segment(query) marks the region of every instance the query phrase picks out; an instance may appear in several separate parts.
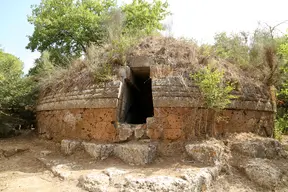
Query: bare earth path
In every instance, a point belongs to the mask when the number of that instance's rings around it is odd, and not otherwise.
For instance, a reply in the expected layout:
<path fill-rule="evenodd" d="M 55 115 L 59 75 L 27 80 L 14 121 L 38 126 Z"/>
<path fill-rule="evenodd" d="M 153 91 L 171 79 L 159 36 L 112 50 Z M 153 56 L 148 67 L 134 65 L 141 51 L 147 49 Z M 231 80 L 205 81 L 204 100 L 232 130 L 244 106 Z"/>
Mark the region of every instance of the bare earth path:
<path fill-rule="evenodd" d="M 29 135 L 13 138 L 0 140 L 0 150 L 2 149 L 6 150 L 4 155 L 0 153 L 0 191 L 11 192 L 56 192 L 70 192 L 83 191 L 77 187 L 75 183 L 70 183 L 70 181 L 62 181 L 58 178 L 54 176 L 51 172 L 47 170 L 43 163 L 42 163 L 36 159 L 40 155 L 41 151 L 50 150 L 59 153 L 59 146 L 51 142 L 44 141 L 39 139 L 33 135 L 29 134 Z M 16 148 L 24 151 L 18 152 L 15 154 L 13 154 Z"/>

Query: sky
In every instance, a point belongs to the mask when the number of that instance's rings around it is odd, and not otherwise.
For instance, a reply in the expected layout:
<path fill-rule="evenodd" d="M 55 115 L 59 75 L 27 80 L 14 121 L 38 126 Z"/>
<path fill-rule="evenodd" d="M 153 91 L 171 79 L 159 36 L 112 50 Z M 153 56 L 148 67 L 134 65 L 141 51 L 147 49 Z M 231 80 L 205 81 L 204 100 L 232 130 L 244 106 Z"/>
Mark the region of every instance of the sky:
<path fill-rule="evenodd" d="M 177 37 L 183 37 L 196 39 L 200 43 L 212 43 L 215 33 L 224 31 L 228 32 L 251 31 L 257 27 L 259 22 L 266 23 L 273 26 L 285 20 L 288 20 L 288 14 L 287 10 L 288 4 L 288 0 L 200 0 L 169 0 L 171 15 L 164 22 L 170 26 L 170 31 L 165 32 L 165 34 Z M 41 55 L 37 52 L 33 53 L 25 48 L 28 43 L 27 36 L 33 34 L 33 26 L 27 22 L 27 15 L 31 14 L 31 10 L 30 6 L 33 4 L 39 4 L 41 0 L 0 0 L 0 45 L 5 51 L 14 55 L 21 59 L 24 64 L 24 72 L 27 73 L 29 69 L 34 65 L 34 60 Z M 288 22 L 278 28 L 284 33 L 288 27 Z M 132 0 L 119 0 L 122 2 L 129 2 Z"/>

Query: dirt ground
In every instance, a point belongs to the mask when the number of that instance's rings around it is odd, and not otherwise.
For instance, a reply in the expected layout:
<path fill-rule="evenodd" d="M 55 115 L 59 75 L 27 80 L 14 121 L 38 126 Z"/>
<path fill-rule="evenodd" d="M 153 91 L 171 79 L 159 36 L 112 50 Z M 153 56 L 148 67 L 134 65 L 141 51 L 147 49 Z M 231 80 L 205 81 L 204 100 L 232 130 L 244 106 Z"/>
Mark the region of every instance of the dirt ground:
<path fill-rule="evenodd" d="M 132 167 L 116 159 L 109 159 L 101 162 L 97 162 L 87 155 L 81 152 L 68 157 L 61 154 L 60 149 L 60 144 L 38 138 L 35 133 L 27 133 L 14 138 L 4 139 L 0 139 L 0 191 L 7 192 L 56 192 L 72 192 L 85 191 L 78 187 L 77 186 L 77 179 L 64 179 L 52 173 L 50 169 L 44 163 L 40 161 L 41 157 L 49 156 L 49 158 L 63 162 L 76 162 L 73 168 L 82 174 L 90 170 L 101 169 L 109 167 L 115 167 L 125 169 L 133 169 L 149 175 L 152 172 L 161 172 L 168 175 L 171 170 L 175 170 L 181 168 L 189 167 L 189 164 L 182 161 L 178 163 L 176 158 L 169 161 L 161 159 L 158 159 L 154 164 L 147 167 Z M 254 184 L 236 170 L 232 170 L 232 174 L 228 175 L 224 173 L 214 182 L 208 191 L 213 192 L 219 192 L 223 191 L 228 192 L 240 192 L 265 191 L 265 190 Z M 284 142 L 288 142 L 288 136 L 284 137 Z"/>
<path fill-rule="evenodd" d="M 77 188 L 76 185 L 71 185 L 71 183 L 66 181 L 65 182 L 61 181 L 50 172 L 46 168 L 44 164 L 40 162 L 37 158 L 43 150 L 49 150 L 58 152 L 60 146 L 52 142 L 46 141 L 39 139 L 33 134 L 29 133 L 28 135 L 25 135 L 14 138 L 0 140 L 0 150 L 11 151 L 11 154 L 6 154 L 6 158 L 2 153 L 2 157 L 0 154 L 0 191 L 11 192 L 41 192 L 48 192 L 52 191 L 67 192 L 81 191 L 81 189 Z M 18 152 L 15 154 L 13 154 L 14 149 L 23 150 L 22 152 Z"/>

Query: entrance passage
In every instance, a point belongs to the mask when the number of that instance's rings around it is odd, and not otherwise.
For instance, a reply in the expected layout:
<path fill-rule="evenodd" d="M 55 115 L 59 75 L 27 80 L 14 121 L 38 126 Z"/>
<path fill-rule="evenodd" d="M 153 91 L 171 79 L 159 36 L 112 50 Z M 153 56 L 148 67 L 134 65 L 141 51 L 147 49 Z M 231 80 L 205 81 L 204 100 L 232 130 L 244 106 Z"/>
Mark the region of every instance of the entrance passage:
<path fill-rule="evenodd" d="M 146 118 L 149 117 L 153 117 L 154 115 L 153 107 L 152 86 L 152 81 L 150 77 L 150 67 L 139 67 L 137 68 L 131 68 L 132 78 L 128 79 L 125 79 L 126 84 L 127 88 L 126 107 L 127 109 L 125 117 L 125 122 L 131 124 L 141 124 L 146 123 Z"/>

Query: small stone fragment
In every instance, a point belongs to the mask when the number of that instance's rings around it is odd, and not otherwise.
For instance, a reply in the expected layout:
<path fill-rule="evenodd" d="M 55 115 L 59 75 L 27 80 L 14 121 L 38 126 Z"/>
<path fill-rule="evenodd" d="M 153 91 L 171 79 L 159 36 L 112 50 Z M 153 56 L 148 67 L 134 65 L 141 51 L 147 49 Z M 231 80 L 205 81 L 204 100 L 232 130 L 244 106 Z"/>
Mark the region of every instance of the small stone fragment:
<path fill-rule="evenodd" d="M 145 133 L 145 130 L 143 125 L 138 125 L 135 127 L 134 134 L 135 138 L 138 139 L 142 139 L 140 138 L 144 137 Z"/>
<path fill-rule="evenodd" d="M 119 130 L 118 131 L 119 135 L 118 136 L 120 141 L 125 141 L 129 139 L 133 134 L 133 129 L 132 129 L 129 127 L 121 127 L 117 129 Z"/>
<path fill-rule="evenodd" d="M 81 142 L 80 141 L 68 140 L 62 140 L 61 143 L 61 151 L 66 155 L 70 155 L 74 153 L 77 148 L 80 148 L 81 144 Z"/>
<path fill-rule="evenodd" d="M 47 156 L 51 154 L 53 152 L 51 151 L 45 150 L 40 152 L 40 156 L 43 156 L 41 157 L 46 156 Z"/>
<path fill-rule="evenodd" d="M 25 148 L 26 147 L 22 148 L 17 148 L 3 149 L 2 152 L 3 156 L 7 158 L 8 157 L 10 157 L 16 155 L 17 153 L 21 153 L 29 150 L 29 148 Z"/>

